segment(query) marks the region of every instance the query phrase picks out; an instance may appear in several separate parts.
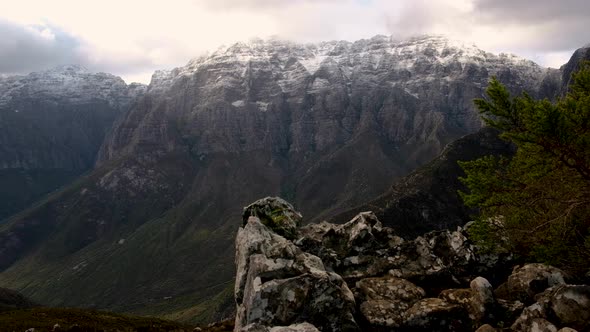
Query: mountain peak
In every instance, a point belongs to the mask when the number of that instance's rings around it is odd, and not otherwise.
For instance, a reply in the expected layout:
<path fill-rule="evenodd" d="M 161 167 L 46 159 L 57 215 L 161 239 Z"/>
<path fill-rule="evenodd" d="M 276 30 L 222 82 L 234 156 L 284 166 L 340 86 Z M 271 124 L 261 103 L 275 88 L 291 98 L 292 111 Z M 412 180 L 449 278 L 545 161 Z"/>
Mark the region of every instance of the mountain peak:
<path fill-rule="evenodd" d="M 488 67 L 493 71 L 506 65 L 515 67 L 520 71 L 531 71 L 531 75 L 540 74 L 544 70 L 531 61 L 512 55 L 501 54 L 497 55 L 484 51 L 472 43 L 452 39 L 443 35 L 423 35 L 400 39 L 394 36 L 377 35 L 370 38 L 353 41 L 337 40 L 313 43 L 298 43 L 274 37 L 266 39 L 259 38 L 234 43 L 228 46 L 222 46 L 213 52 L 190 60 L 186 66 L 167 71 L 158 71 L 153 75 L 150 89 L 166 89 L 177 77 L 190 76 L 200 70 L 213 70 L 219 73 L 219 78 L 223 79 L 229 71 L 235 71 L 234 77 L 243 76 L 249 69 L 265 68 L 280 76 L 302 69 L 306 72 L 297 75 L 313 75 L 322 67 L 338 69 L 345 74 L 360 70 L 369 70 L 375 73 L 396 70 L 406 70 L 412 73 L 425 70 L 425 65 L 440 67 L 459 65 L 463 69 L 467 63 Z M 294 65 L 295 61 L 300 65 Z"/>

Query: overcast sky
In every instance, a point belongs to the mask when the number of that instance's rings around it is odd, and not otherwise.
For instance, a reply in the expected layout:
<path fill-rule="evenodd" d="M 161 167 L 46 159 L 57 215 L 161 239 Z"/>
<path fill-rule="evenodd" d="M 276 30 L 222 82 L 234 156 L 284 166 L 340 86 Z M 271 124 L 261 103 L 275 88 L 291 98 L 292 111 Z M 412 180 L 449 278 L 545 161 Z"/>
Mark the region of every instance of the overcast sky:
<path fill-rule="evenodd" d="M 3 0 L 0 9 L 0 74 L 25 73 L 64 64 L 80 64 L 91 70 L 109 72 L 123 77 L 127 82 L 136 81 L 147 83 L 154 70 L 171 68 L 184 65 L 188 60 L 220 46 L 257 37 L 264 38 L 271 36 L 302 42 L 342 39 L 351 41 L 380 34 L 391 35 L 399 38 L 428 33 L 444 34 L 451 38 L 471 42 L 488 51 L 513 53 L 533 60 L 544 66 L 558 67 L 566 61 L 574 50 L 590 42 L 590 0 L 237 0 L 50 0 Z"/>

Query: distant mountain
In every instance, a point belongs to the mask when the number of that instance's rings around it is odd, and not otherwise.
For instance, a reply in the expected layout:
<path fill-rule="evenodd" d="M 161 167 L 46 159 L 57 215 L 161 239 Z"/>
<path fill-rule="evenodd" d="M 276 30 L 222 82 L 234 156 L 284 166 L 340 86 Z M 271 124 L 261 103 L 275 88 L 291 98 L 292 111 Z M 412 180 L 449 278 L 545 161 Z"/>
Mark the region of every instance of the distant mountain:
<path fill-rule="evenodd" d="M 32 73 L 25 76 L 14 76 L 0 77 L 0 220 L 28 206 L 44 194 L 70 182 L 77 176 L 93 167 L 97 153 L 106 133 L 110 130 L 116 118 L 126 111 L 131 101 L 145 90 L 146 86 L 136 85 L 127 86 L 121 78 L 112 75 L 101 73 L 91 73 L 79 66 L 65 66 L 42 72 Z"/>
<path fill-rule="evenodd" d="M 43 203 L 16 216 L 0 229 L 0 284 L 16 289 L 38 301 L 54 305 L 107 308 L 122 311 L 160 315 L 181 320 L 211 319 L 232 310 L 233 242 L 243 205 L 263 196 L 280 195 L 300 206 L 307 220 L 327 218 L 364 203 L 386 191 L 395 180 L 434 158 L 453 140 L 479 130 L 482 125 L 471 99 L 481 97 L 491 75 L 496 76 L 514 92 L 526 90 L 535 96 L 556 95 L 561 83 L 560 72 L 511 55 L 497 55 L 434 35 L 400 41 L 381 36 L 367 40 L 299 45 L 275 40 L 235 44 L 189 62 L 185 67 L 155 73 L 145 95 L 138 98 L 104 141 L 94 170 L 73 185 L 50 196 Z"/>

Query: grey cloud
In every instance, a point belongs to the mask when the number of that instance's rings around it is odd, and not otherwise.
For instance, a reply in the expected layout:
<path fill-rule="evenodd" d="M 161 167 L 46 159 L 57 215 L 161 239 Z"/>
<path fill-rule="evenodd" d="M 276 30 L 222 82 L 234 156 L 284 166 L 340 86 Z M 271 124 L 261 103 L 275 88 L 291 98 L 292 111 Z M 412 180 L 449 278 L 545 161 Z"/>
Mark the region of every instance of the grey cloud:
<path fill-rule="evenodd" d="M 403 7 L 395 15 L 384 14 L 384 21 L 388 31 L 395 37 L 405 37 L 422 34 L 430 32 L 431 27 L 436 21 L 440 19 L 440 16 L 436 14 L 428 1 L 422 0 L 417 0 Z"/>
<path fill-rule="evenodd" d="M 520 24 L 533 23 L 533 24 L 554 21 L 563 21 L 569 19 L 581 19 L 587 21 L 590 17 L 590 1 L 586 0 L 537 0 L 533 1 L 529 0 L 475 0 L 474 5 L 474 11 L 482 17 L 488 20 L 507 22 L 512 22 Z"/>
<path fill-rule="evenodd" d="M 564 0 L 560 1 L 552 0 L 475 0 L 474 4 L 473 15 L 480 23 L 490 26 L 500 27 L 507 26 L 513 26 L 530 29 L 536 32 L 533 39 L 525 41 L 520 41 L 522 49 L 528 49 L 532 51 L 560 51 L 578 48 L 590 42 L 590 36 L 587 31 L 590 26 L 590 0 Z M 520 45 L 512 45 L 517 47 Z"/>
<path fill-rule="evenodd" d="M 154 68 L 153 62 L 148 57 L 138 57 L 123 59 L 112 59 L 93 56 L 94 50 L 85 42 L 53 25 L 47 25 L 25 26 L 6 21 L 0 19 L 0 66 L 0 73 L 7 74 L 25 74 L 30 72 L 44 70 L 61 65 L 78 64 L 83 66 L 92 71 L 102 71 L 121 75 L 140 72 Z M 41 34 L 46 29 L 54 38 L 46 38 Z"/>
<path fill-rule="evenodd" d="M 0 41 L 0 72 L 7 73 L 20 73 L 48 68 L 52 66 L 75 63 L 81 63 L 82 57 L 79 51 L 80 42 L 72 36 L 54 27 L 31 26 L 27 27 L 0 20 L 0 34 L 2 37 Z M 49 29 L 55 37 L 52 39 L 44 38 L 40 33 L 45 29 Z"/>

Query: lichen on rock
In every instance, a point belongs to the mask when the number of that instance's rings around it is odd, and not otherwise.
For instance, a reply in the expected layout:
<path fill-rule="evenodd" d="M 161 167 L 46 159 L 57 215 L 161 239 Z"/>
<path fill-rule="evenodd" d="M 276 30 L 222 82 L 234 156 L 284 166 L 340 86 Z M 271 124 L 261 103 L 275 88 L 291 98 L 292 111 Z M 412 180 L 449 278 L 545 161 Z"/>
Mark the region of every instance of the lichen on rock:
<path fill-rule="evenodd" d="M 295 210 L 291 204 L 284 200 L 278 197 L 267 197 L 258 200 L 244 208 L 243 214 L 242 216 L 243 222 L 242 226 L 245 226 L 251 216 L 257 217 L 263 224 L 270 228 L 276 233 L 290 239 L 294 239 L 297 233 L 297 229 L 300 225 L 303 218 L 301 214 Z"/>
<path fill-rule="evenodd" d="M 325 222 L 298 227 L 302 217 L 290 204 L 279 198 L 266 197 L 244 208 L 244 221 L 236 238 L 236 277 L 235 296 L 237 309 L 235 331 L 265 332 L 296 331 L 310 332 L 325 331 L 499 331 L 509 327 L 511 331 L 554 331 L 574 328 L 580 331 L 590 330 L 590 287 L 582 285 L 566 285 L 566 275 L 560 270 L 543 264 L 531 264 L 515 268 L 511 275 L 497 268 L 506 268 L 506 260 L 481 256 L 464 229 L 431 232 L 412 240 L 401 239 L 391 228 L 384 227 L 372 212 L 361 212 L 346 224 L 336 225 Z M 493 279 L 501 285 L 494 292 Z"/>

